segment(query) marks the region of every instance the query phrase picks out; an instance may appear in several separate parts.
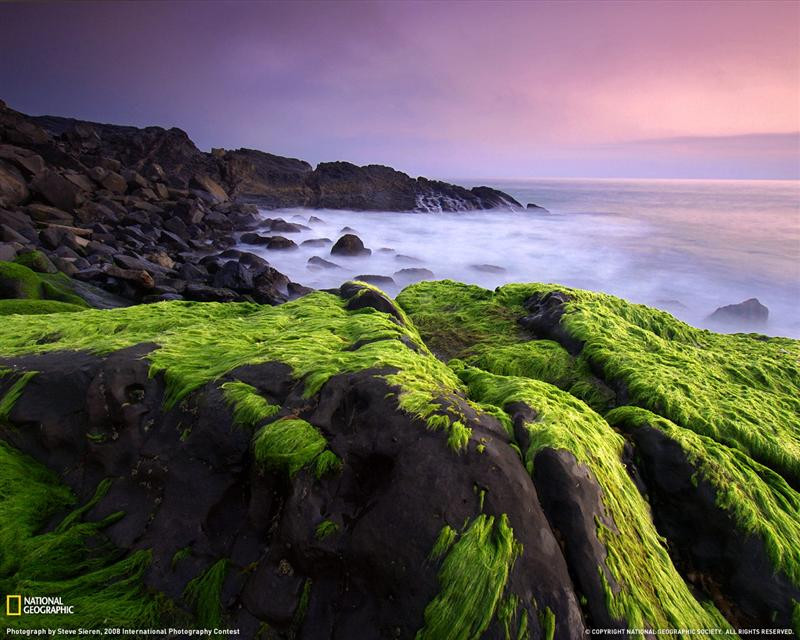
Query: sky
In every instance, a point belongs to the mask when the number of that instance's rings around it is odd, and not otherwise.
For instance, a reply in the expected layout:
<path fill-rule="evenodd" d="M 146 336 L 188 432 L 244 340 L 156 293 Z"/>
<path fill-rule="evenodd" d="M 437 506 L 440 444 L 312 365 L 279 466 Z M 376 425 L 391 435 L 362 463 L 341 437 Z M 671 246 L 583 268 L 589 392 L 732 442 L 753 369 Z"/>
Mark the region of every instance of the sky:
<path fill-rule="evenodd" d="M 800 2 L 502 2 L 328 2 L 109 2 L 0 4 L 0 98 L 19 111 L 123 124 L 179 126 L 203 149 L 249 147 L 316 162 L 334 160 L 391 165 L 411 174 L 442 178 L 509 177 L 800 178 Z"/>

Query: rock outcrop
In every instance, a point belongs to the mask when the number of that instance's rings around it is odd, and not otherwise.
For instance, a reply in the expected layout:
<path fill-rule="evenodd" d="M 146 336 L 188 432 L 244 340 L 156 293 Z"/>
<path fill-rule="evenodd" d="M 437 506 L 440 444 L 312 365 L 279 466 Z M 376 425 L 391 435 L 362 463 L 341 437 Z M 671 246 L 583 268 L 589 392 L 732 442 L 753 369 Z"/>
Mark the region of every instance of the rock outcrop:
<path fill-rule="evenodd" d="M 596 293 L 542 285 L 508 285 L 495 291 L 444 281 L 412 285 L 394 301 L 372 285 L 354 282 L 274 307 L 240 303 L 202 305 L 183 301 L 100 311 L 8 316 L 0 333 L 0 583 L 5 591 L 39 595 L 54 589 L 76 613 L 57 622 L 63 628 L 164 627 L 235 630 L 241 637 L 302 638 L 582 638 L 599 628 L 640 637 L 634 629 L 793 629 L 800 595 L 797 392 L 800 385 L 798 341 L 693 330 L 665 313 Z M 230 261 L 215 271 L 216 283 L 230 291 L 249 287 L 248 274 Z M 49 624 L 48 616 L 6 620 L 12 630 Z"/>
<path fill-rule="evenodd" d="M 464 188 L 447 183 L 420 178 L 415 179 L 402 172 L 380 165 L 357 166 L 347 162 L 326 162 L 313 168 L 307 162 L 250 149 L 227 150 L 215 148 L 210 154 L 199 151 L 184 131 L 174 128 L 166 130 L 159 127 L 139 128 L 88 122 L 52 116 L 28 117 L 16 113 L 41 134 L 55 136 L 72 150 L 80 150 L 81 162 L 90 168 L 101 164 L 100 159 L 115 158 L 124 166 L 130 166 L 147 179 L 167 178 L 167 183 L 176 188 L 191 188 L 195 182 L 205 194 L 211 194 L 218 203 L 229 196 L 240 202 L 253 203 L 264 208 L 285 208 L 294 207 L 344 209 L 363 211 L 463 211 L 501 208 L 523 209 L 522 205 L 509 195 L 488 187 Z M 223 190 L 209 186 L 209 180 Z"/>

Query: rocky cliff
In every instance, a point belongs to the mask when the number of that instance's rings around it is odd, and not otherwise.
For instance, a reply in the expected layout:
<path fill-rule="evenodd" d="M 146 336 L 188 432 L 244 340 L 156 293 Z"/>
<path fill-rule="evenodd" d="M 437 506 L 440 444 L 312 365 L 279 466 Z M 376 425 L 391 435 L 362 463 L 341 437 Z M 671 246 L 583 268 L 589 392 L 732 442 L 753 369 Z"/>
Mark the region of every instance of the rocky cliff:
<path fill-rule="evenodd" d="M 461 211 L 500 208 L 522 208 L 521 204 L 507 194 L 487 187 L 467 189 L 446 183 L 419 178 L 413 179 L 406 174 L 381 165 L 358 166 L 345 162 L 322 163 L 314 169 L 306 162 L 250 149 L 227 150 L 215 149 L 210 153 L 201 152 L 181 129 L 155 127 L 139 128 L 88 122 L 52 116 L 28 117 L 5 108 L 3 118 L 15 117 L 37 132 L 37 147 L 54 141 L 61 152 L 72 157 L 66 168 L 86 173 L 95 166 L 103 166 L 110 159 L 119 161 L 121 165 L 149 177 L 153 164 L 162 170 L 165 181 L 174 188 L 208 187 L 202 183 L 210 179 L 223 188 L 224 195 L 241 202 L 250 202 L 266 208 L 296 207 L 391 211 Z M 66 157 L 51 154 L 44 157 L 55 164 Z M 31 139 L 20 140 L 23 146 L 30 146 Z"/>

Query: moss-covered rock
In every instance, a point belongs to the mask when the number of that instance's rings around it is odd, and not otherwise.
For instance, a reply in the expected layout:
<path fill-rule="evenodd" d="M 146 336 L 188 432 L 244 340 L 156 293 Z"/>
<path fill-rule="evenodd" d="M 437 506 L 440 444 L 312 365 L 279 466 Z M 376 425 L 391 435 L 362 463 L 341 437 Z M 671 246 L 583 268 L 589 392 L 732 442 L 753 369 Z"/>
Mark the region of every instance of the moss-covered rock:
<path fill-rule="evenodd" d="M 78 601 L 98 570 L 107 580 L 109 597 L 149 622 L 236 626 L 246 638 L 268 629 L 276 638 L 389 636 L 401 638 L 579 638 L 586 628 L 710 628 L 791 626 L 799 595 L 796 544 L 799 501 L 793 472 L 793 442 L 797 443 L 798 347 L 795 341 L 749 336 L 719 336 L 683 325 L 669 315 L 599 294 L 540 285 L 511 285 L 492 292 L 452 282 L 414 284 L 394 301 L 367 284 L 347 284 L 339 294 L 317 292 L 276 308 L 253 304 L 173 302 L 111 310 L 5 317 L 0 337 L 0 435 L 10 467 L 29 465 L 29 474 L 55 473 L 22 523 L 48 513 L 26 529 L 0 522 L 0 536 L 14 536 L 20 558 L 42 541 L 74 529 L 105 540 L 104 552 L 84 549 L 56 567 Z M 28 489 L 0 469 L 0 509 L 21 510 Z M 10 559 L 0 563 L 0 587 L 20 589 L 27 578 Z M 92 626 L 95 612 L 57 621 L 62 626 Z M 715 523 L 689 527 L 683 515 L 711 514 Z M 670 485 L 669 469 L 680 471 L 680 481 Z M 745 574 L 757 588 L 740 586 Z"/>
<path fill-rule="evenodd" d="M 84 307 L 88 306 L 84 299 L 74 293 L 71 279 L 59 273 L 38 273 L 27 266 L 16 262 L 0 262 L 0 299 L 48 300 L 66 303 L 73 306 Z"/>

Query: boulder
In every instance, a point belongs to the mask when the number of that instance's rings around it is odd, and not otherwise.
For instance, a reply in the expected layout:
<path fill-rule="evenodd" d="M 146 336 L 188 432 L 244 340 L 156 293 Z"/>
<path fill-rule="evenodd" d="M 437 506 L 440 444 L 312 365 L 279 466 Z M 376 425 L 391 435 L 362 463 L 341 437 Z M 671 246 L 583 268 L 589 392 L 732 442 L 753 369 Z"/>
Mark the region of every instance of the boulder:
<path fill-rule="evenodd" d="M 0 206 L 13 206 L 23 202 L 29 197 L 29 191 L 25 179 L 17 168 L 7 162 L 0 160 Z"/>
<path fill-rule="evenodd" d="M 371 250 L 365 248 L 361 239 L 357 236 L 353 234 L 347 233 L 338 239 L 330 251 L 331 255 L 354 256 L 365 256 L 371 254 Z"/>
<path fill-rule="evenodd" d="M 242 243 L 254 245 L 266 245 L 272 239 L 268 236 L 263 236 L 257 233 L 253 232 L 248 232 L 243 234 L 240 238 L 240 240 Z"/>
<path fill-rule="evenodd" d="M 236 260 L 230 260 L 223 265 L 213 276 L 212 283 L 213 287 L 223 289 L 229 289 L 240 292 L 248 292 L 253 289 L 254 282 L 252 272 Z"/>
<path fill-rule="evenodd" d="M 316 247 L 323 247 L 332 244 L 331 240 L 327 238 L 318 238 L 312 239 L 305 240 L 301 242 L 300 246 Z"/>
<path fill-rule="evenodd" d="M 195 174 L 190 181 L 190 187 L 199 190 L 208 196 L 208 199 L 214 202 L 223 202 L 228 200 L 228 195 L 222 187 L 209 176 L 201 174 Z"/>
<path fill-rule="evenodd" d="M 308 259 L 307 264 L 315 267 L 327 269 L 338 269 L 342 267 L 333 262 L 328 261 L 318 256 L 314 256 Z"/>
<path fill-rule="evenodd" d="M 85 200 L 85 191 L 54 171 L 46 170 L 32 181 L 30 189 L 34 194 L 53 206 L 66 211 L 72 211 Z"/>
<path fill-rule="evenodd" d="M 297 245 L 294 241 L 289 239 L 282 236 L 271 236 L 267 243 L 267 249 L 274 250 L 279 250 L 296 249 Z"/>
<path fill-rule="evenodd" d="M 112 265 L 105 272 L 108 276 L 129 282 L 143 289 L 151 289 L 156 285 L 151 274 L 144 270 L 127 269 Z"/>

